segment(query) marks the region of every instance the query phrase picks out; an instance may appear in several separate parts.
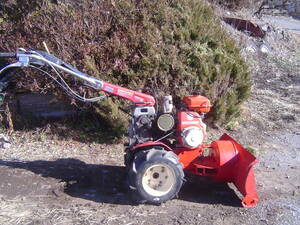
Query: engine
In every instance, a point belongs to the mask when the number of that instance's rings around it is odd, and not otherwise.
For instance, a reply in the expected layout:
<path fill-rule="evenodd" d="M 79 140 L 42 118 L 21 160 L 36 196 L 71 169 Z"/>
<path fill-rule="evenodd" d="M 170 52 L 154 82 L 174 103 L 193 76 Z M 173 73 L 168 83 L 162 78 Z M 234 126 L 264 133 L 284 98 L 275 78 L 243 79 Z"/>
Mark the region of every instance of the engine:
<path fill-rule="evenodd" d="M 172 113 L 173 107 L 172 96 L 164 96 L 162 99 L 162 108 L 158 114 L 153 106 L 138 106 L 133 108 L 133 118 L 129 130 L 128 135 L 130 138 L 130 145 L 143 143 L 149 141 L 154 141 L 159 139 L 166 134 L 174 129 L 175 125 L 175 121 L 174 117 Z"/>
<path fill-rule="evenodd" d="M 131 121 L 131 123 L 129 127 L 128 134 L 130 141 L 129 145 L 137 144 L 147 142 L 145 141 L 150 141 L 152 136 L 151 132 L 153 124 L 154 119 L 155 121 L 156 113 L 155 108 L 151 106 L 138 106 L 133 108 L 133 117 Z"/>
<path fill-rule="evenodd" d="M 206 138 L 206 125 L 202 122 L 202 118 L 197 112 L 191 111 L 179 111 L 177 114 L 178 123 L 177 128 L 178 136 L 177 136 L 179 144 L 183 146 L 184 147 L 193 149 L 199 147 L 203 142 Z"/>
<path fill-rule="evenodd" d="M 177 138 L 180 145 L 187 148 L 194 149 L 200 146 L 206 139 L 207 134 L 206 133 L 206 126 L 202 120 L 204 114 L 210 111 L 211 104 L 209 100 L 205 97 L 198 94 L 194 94 L 196 95 L 188 96 L 184 97 L 183 101 L 185 104 L 187 110 L 182 110 L 177 112 L 177 118 L 178 122 L 177 129 L 178 134 Z"/>
<path fill-rule="evenodd" d="M 198 94 L 190 96 L 184 97 L 183 101 L 186 106 L 182 109 L 177 111 L 177 115 L 176 122 L 172 111 L 173 109 L 172 96 L 164 96 L 162 99 L 162 109 L 158 114 L 153 106 L 138 106 L 133 109 L 133 117 L 131 125 L 129 129 L 130 145 L 144 143 L 148 141 L 153 141 L 163 139 L 164 136 L 173 133 L 175 125 L 176 123 L 176 138 L 178 143 L 182 146 L 186 148 L 194 149 L 202 145 L 206 138 L 206 126 L 202 120 L 204 114 L 210 110 L 210 103 L 208 99 Z"/>

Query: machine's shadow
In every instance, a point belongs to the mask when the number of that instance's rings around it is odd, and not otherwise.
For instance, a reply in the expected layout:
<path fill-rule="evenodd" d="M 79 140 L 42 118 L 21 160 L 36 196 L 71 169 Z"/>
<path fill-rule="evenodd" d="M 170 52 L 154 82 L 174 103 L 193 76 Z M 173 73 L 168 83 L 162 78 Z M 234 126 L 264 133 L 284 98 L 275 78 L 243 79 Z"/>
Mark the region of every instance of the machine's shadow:
<path fill-rule="evenodd" d="M 34 161 L 8 161 L 0 160 L 0 166 L 3 167 L 17 168 L 26 170 L 45 177 L 51 177 L 66 183 L 63 192 L 73 197 L 89 200 L 101 203 L 106 203 L 126 205 L 138 205 L 140 202 L 135 193 L 129 190 L 127 183 L 126 168 L 122 166 L 101 165 L 87 164 L 77 159 L 69 158 L 55 160 L 53 161 L 46 161 L 42 160 Z M 231 190 L 227 184 L 218 184 L 210 182 L 206 182 L 197 180 L 199 181 L 193 183 L 187 182 L 184 184 L 179 194 L 179 199 L 187 201 L 209 204 L 219 204 L 237 207 L 241 206 L 240 200 L 232 189 Z"/>

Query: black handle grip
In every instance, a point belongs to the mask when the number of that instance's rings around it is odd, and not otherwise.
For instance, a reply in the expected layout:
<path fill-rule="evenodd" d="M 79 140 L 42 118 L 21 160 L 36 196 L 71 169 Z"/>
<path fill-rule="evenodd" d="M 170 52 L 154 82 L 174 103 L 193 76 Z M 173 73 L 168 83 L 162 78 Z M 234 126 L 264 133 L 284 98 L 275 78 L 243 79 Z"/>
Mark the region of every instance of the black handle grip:
<path fill-rule="evenodd" d="M 3 52 L 1 53 L 0 51 L 0 58 L 16 58 L 16 53 Z"/>

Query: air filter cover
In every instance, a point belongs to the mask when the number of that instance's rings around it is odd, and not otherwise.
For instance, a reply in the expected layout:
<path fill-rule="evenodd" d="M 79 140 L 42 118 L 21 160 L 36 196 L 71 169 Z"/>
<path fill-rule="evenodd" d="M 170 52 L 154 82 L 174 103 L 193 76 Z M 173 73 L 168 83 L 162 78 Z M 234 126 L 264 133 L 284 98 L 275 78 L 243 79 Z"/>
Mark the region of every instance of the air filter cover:
<path fill-rule="evenodd" d="M 175 122 L 174 117 L 170 114 L 162 114 L 162 116 L 161 114 L 157 120 L 157 125 L 159 129 L 165 132 L 169 131 L 174 128 Z"/>

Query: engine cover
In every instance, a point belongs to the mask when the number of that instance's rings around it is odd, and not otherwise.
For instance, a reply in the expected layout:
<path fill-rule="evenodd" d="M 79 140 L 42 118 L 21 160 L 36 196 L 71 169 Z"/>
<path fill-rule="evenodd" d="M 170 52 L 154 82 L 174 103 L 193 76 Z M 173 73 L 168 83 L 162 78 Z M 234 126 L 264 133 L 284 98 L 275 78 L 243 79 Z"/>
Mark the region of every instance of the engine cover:
<path fill-rule="evenodd" d="M 197 112 L 191 111 L 178 111 L 177 115 L 178 121 L 177 129 L 178 135 L 178 141 L 182 146 L 187 148 L 194 149 L 200 146 L 205 141 L 206 137 L 206 126 L 203 122 L 201 117 Z"/>
<path fill-rule="evenodd" d="M 192 127 L 185 128 L 182 132 L 181 137 L 182 135 L 182 141 L 184 146 L 190 148 L 196 148 L 202 144 L 203 140 L 203 135 L 202 130 L 198 127 L 190 126 Z"/>

